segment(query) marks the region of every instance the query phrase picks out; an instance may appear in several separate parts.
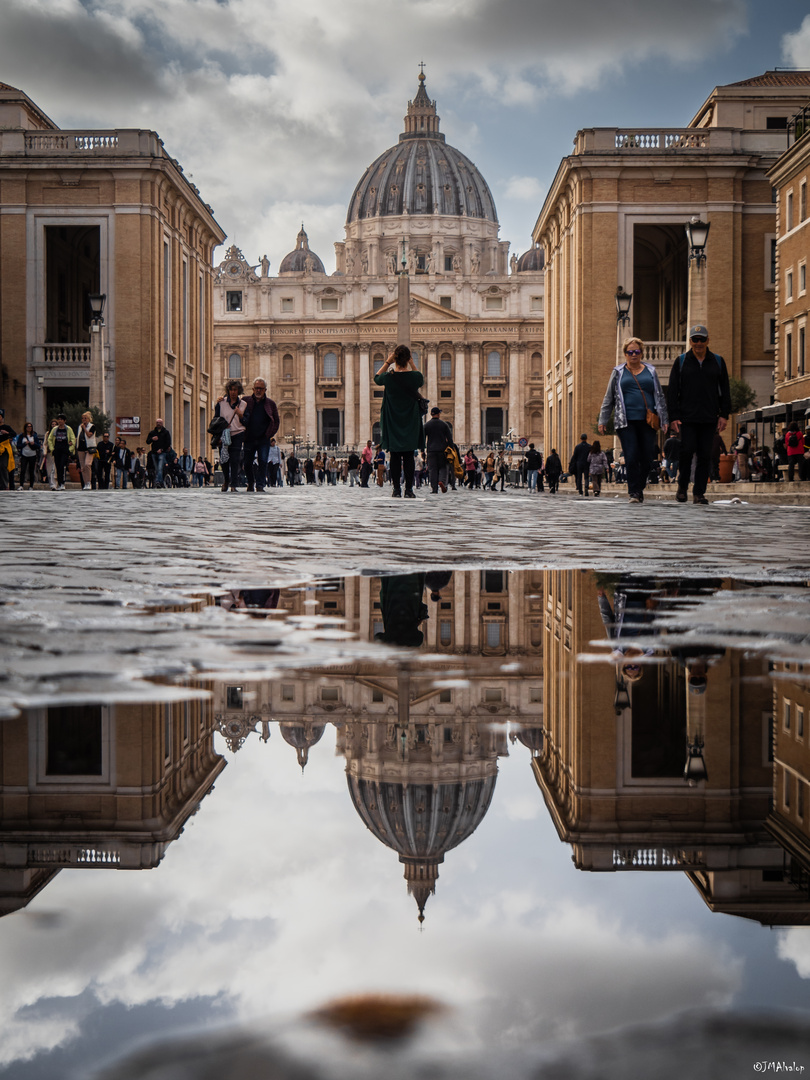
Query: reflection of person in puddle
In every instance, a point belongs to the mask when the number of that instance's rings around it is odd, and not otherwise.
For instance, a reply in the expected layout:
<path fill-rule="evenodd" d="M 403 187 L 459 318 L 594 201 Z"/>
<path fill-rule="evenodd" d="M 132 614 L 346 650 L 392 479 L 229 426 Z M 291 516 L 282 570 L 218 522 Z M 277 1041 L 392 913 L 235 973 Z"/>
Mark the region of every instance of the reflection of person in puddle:
<path fill-rule="evenodd" d="M 266 588 L 262 589 L 232 590 L 220 598 L 219 605 L 226 610 L 248 610 L 257 614 L 277 608 L 280 596 L 280 589 L 274 589 Z"/>
<path fill-rule="evenodd" d="M 412 573 L 381 578 L 380 605 L 384 628 L 383 633 L 375 634 L 375 640 L 389 644 L 410 647 L 419 647 L 424 639 L 418 625 L 428 617 L 428 610 L 422 599 L 425 585 L 425 573 Z"/>
<path fill-rule="evenodd" d="M 437 603 L 441 598 L 441 590 L 448 585 L 452 577 L 452 571 L 431 571 L 424 574 L 426 588 L 430 589 L 430 600 Z"/>
<path fill-rule="evenodd" d="M 693 695 L 701 695 L 706 692 L 708 672 L 711 666 L 721 660 L 725 655 L 725 649 L 696 645 L 682 647 L 676 646 L 670 648 L 671 655 L 685 670 L 689 693 Z"/>
<path fill-rule="evenodd" d="M 650 635 L 657 601 L 655 594 L 657 590 L 653 582 L 645 578 L 632 578 L 626 575 L 616 581 L 613 591 L 613 606 L 609 597 L 610 582 L 604 579 L 597 580 L 597 595 L 601 616 L 608 638 L 614 645 L 611 655 L 617 663 L 619 677 L 631 682 L 639 681 L 643 673 L 642 658 L 653 655 L 655 650 L 651 647 L 642 648 L 631 643 L 633 638 Z"/>

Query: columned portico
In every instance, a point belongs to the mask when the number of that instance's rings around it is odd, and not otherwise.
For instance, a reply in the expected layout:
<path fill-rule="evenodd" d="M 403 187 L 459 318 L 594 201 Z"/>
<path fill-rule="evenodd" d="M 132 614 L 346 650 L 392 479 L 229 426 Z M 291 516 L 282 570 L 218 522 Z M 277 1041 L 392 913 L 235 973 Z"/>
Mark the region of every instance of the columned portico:
<path fill-rule="evenodd" d="M 466 403 L 465 360 L 465 348 L 463 342 L 455 342 L 454 346 L 455 354 L 455 400 L 454 423 L 454 441 L 460 446 L 468 441 L 466 421 Z"/>
<path fill-rule="evenodd" d="M 359 352 L 359 421 L 358 444 L 363 445 L 371 436 L 370 385 L 370 352 L 368 344 L 361 344 Z"/>
<path fill-rule="evenodd" d="M 480 351 L 479 346 L 473 346 L 470 351 L 470 416 L 468 436 L 470 443 L 477 444 L 481 442 L 481 392 Z"/>
<path fill-rule="evenodd" d="M 508 392 L 508 416 L 507 421 L 508 429 L 513 429 L 518 435 L 522 433 L 524 426 L 524 412 L 521 397 L 522 383 L 520 377 L 520 351 L 517 345 L 509 345 L 508 350 L 508 375 L 509 379 Z"/>
<path fill-rule="evenodd" d="M 315 390 L 315 355 L 313 347 L 307 347 L 305 354 L 305 392 L 304 433 L 308 439 L 317 439 L 318 431 Z"/>
<path fill-rule="evenodd" d="M 353 343 L 345 346 L 344 357 L 344 432 L 345 442 L 349 445 L 354 445 L 357 441 L 357 428 L 356 423 L 357 411 L 355 381 L 356 352 L 357 346 Z"/>

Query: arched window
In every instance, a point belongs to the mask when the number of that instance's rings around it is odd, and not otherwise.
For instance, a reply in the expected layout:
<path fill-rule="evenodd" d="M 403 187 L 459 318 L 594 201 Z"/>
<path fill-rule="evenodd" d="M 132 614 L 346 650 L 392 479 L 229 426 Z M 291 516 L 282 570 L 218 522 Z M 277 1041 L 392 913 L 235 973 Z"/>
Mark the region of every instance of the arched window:
<path fill-rule="evenodd" d="M 292 354 L 284 354 L 282 362 L 282 374 L 285 379 L 292 379 L 294 372 L 294 364 Z"/>
<path fill-rule="evenodd" d="M 498 377 L 502 375 L 501 364 L 501 353 L 497 350 L 493 350 L 487 353 L 487 376 L 492 377 Z"/>
<path fill-rule="evenodd" d="M 380 442 L 381 434 L 381 426 L 379 420 L 373 424 L 372 431 L 372 441 L 375 446 Z"/>
<path fill-rule="evenodd" d="M 240 354 L 236 353 L 230 353 L 228 360 L 228 377 L 232 379 L 241 378 L 242 376 L 242 358 Z"/>
<path fill-rule="evenodd" d="M 532 374 L 540 374 L 542 370 L 543 360 L 542 352 L 536 351 L 531 354 L 531 370 Z"/>
<path fill-rule="evenodd" d="M 337 378 L 338 374 L 338 358 L 336 353 L 329 351 L 323 356 L 323 374 L 325 378 Z"/>
<path fill-rule="evenodd" d="M 290 412 L 284 412 L 283 417 L 282 432 L 278 433 L 283 437 L 287 437 L 292 434 L 295 423 L 295 414 Z"/>
<path fill-rule="evenodd" d="M 450 354 L 445 352 L 441 354 L 440 361 L 440 378 L 452 378 L 452 358 Z"/>
<path fill-rule="evenodd" d="M 418 371 L 420 368 L 420 355 L 419 351 L 415 348 L 411 347 L 411 354 L 414 364 Z"/>
<path fill-rule="evenodd" d="M 379 353 L 375 353 L 373 357 L 373 374 L 379 373 L 382 368 L 385 359 L 383 355 Z"/>

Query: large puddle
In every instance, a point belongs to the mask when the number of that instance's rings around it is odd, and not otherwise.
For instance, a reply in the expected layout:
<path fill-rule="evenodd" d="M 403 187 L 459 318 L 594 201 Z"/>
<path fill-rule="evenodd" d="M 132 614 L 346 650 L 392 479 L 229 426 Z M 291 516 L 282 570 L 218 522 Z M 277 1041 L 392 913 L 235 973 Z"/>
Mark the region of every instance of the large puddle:
<path fill-rule="evenodd" d="M 807 1008 L 810 963 L 810 590 L 799 585 L 574 571 L 449 571 L 391 576 L 370 574 L 141 605 L 84 595 L 38 613 L 10 598 L 0 610 L 0 640 L 14 663 L 0 686 L 0 1031 L 0 1070 L 14 1080 L 84 1075 L 135 1042 L 185 1030 L 292 1015 L 337 995 L 368 990 L 424 991 L 463 1012 L 481 1045 L 582 1036 L 695 1008 Z"/>

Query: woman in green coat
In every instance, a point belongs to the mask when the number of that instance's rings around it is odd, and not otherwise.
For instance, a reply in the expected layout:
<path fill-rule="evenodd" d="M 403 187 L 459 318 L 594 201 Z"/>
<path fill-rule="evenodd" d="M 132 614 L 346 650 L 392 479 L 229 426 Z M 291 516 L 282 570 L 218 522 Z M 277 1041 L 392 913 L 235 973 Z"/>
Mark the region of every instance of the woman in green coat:
<path fill-rule="evenodd" d="M 408 346 L 399 345 L 374 377 L 374 382 L 385 389 L 381 411 L 381 446 L 390 451 L 390 470 L 393 487 L 392 497 L 401 497 L 402 493 L 400 484 L 401 476 L 404 470 L 405 498 L 416 498 L 413 491 L 415 466 L 414 457 L 415 451 L 425 447 L 424 427 L 418 400 L 418 391 L 424 381 L 423 375 L 415 368 Z"/>

